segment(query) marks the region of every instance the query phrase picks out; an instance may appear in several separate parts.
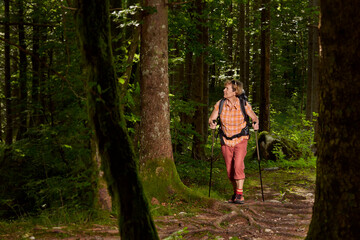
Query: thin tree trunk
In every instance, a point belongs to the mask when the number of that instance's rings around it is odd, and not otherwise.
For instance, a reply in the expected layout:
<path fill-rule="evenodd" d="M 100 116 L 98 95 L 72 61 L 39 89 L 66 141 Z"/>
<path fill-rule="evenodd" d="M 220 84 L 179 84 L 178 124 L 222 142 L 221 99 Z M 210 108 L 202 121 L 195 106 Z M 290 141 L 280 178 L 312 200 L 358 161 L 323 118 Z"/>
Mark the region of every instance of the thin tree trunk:
<path fill-rule="evenodd" d="M 360 235 L 360 173 L 360 165 L 359 161 L 360 141 L 358 134 L 359 130 L 360 114 L 359 108 L 360 104 L 360 74 L 358 66 L 360 61 L 359 51 L 360 47 L 360 20 L 359 15 L 360 5 L 348 0 L 321 0 L 321 20 L 320 35 L 321 41 L 320 94 L 319 129 L 320 137 L 319 137 L 316 181 L 315 200 L 312 219 L 306 240 L 313 240 L 343 239 L 352 240 L 358 239 Z"/>
<path fill-rule="evenodd" d="M 240 76 L 240 80 L 244 85 L 245 87 L 245 71 L 246 73 L 245 66 L 246 57 L 245 54 L 245 6 L 243 2 L 242 2 L 240 3 L 239 4 L 239 19 L 240 23 L 239 30 L 239 40 L 237 44 L 239 44 L 240 52 L 239 50 Z"/>
<path fill-rule="evenodd" d="M 245 60 L 245 71 L 244 88 L 247 94 L 249 94 L 250 88 L 250 46 L 251 48 L 250 39 L 250 1 L 248 0 L 246 4 L 245 23 L 246 28 L 245 35 Z"/>
<path fill-rule="evenodd" d="M 85 71 L 87 76 L 88 108 L 90 122 L 95 133 L 95 139 L 98 147 L 107 181 L 116 201 L 119 212 L 119 227 L 120 235 L 122 240 L 129 239 L 158 239 L 156 231 L 143 190 L 141 182 L 138 176 L 135 155 L 127 131 L 124 118 L 120 106 L 119 91 L 113 63 L 113 59 L 110 38 L 109 0 L 77 0 L 76 21 L 82 55 L 85 61 Z"/>
<path fill-rule="evenodd" d="M 261 33 L 259 34 L 255 34 L 252 39 L 254 52 L 253 57 L 253 65 L 252 72 L 253 77 L 252 81 L 254 82 L 252 89 L 252 93 L 253 99 L 252 103 L 256 105 L 260 106 L 260 88 L 261 82 L 260 84 L 261 78 L 261 55 L 257 49 L 261 49 Z M 252 21 L 253 28 L 261 28 L 261 26 L 257 23 L 257 19 L 262 17 L 261 16 L 261 11 L 258 9 L 261 9 L 261 0 L 255 0 L 252 6 L 254 17 Z"/>
<path fill-rule="evenodd" d="M 270 0 L 262 0 L 261 25 L 261 70 L 260 93 L 260 126 L 259 124 L 260 131 L 265 131 L 270 132 Z"/>
<path fill-rule="evenodd" d="M 318 19 L 313 15 L 310 20 L 309 32 L 308 51 L 308 78 L 307 91 L 306 116 L 307 120 L 312 121 L 313 119 L 313 112 L 318 112 L 318 81 L 319 76 L 318 74 L 319 68 L 318 63 L 319 65 L 319 35 L 317 26 L 318 24 Z M 318 7 L 319 5 L 318 0 L 310 0 L 309 3 L 310 7 Z"/>
<path fill-rule="evenodd" d="M 227 36 L 227 45 L 226 47 L 228 56 L 228 65 L 229 69 L 227 69 L 227 76 L 233 76 L 234 72 L 233 71 L 234 66 L 233 53 L 233 26 L 232 24 L 226 28 Z M 230 18 L 232 16 L 233 6 L 232 0 L 230 0 L 229 11 Z"/>
<path fill-rule="evenodd" d="M 26 113 L 27 107 L 27 57 L 25 52 L 19 49 L 19 85 L 20 89 L 19 104 L 20 104 L 19 108 L 19 117 L 18 121 L 19 127 L 18 134 L 18 138 L 21 139 L 25 132 L 27 128 L 27 111 Z M 21 48 L 26 50 L 25 35 L 25 29 L 23 24 L 19 24 L 19 44 Z M 18 6 L 18 10 L 19 22 L 22 23 L 24 22 L 24 1 L 22 0 L 17 1 Z"/>
<path fill-rule="evenodd" d="M 207 49 L 209 45 L 209 34 L 208 29 L 209 31 L 208 24 L 208 20 L 204 18 L 203 23 L 204 21 L 203 34 L 203 41 L 205 52 L 204 51 L 203 68 L 203 105 L 204 103 L 203 110 L 203 122 L 204 142 L 205 144 L 207 140 L 208 126 L 209 104 L 209 66 L 208 62 L 209 54 L 207 50 Z M 204 2 L 203 8 L 205 11 L 206 7 L 206 2 Z"/>
<path fill-rule="evenodd" d="M 8 145 L 12 145 L 13 125 L 12 117 L 11 88 L 10 57 L 10 45 L 6 42 L 4 43 L 5 47 L 4 51 L 5 63 L 5 75 L 4 73 L 5 81 L 5 86 L 4 90 L 5 100 L 6 118 L 5 139 L 5 144 Z M 8 23 L 10 22 L 10 1 L 8 0 L 4 0 L 5 10 L 5 19 L 4 32 L 4 36 L 5 40 L 10 41 L 10 28 Z"/>
<path fill-rule="evenodd" d="M 47 95 L 46 88 L 47 82 L 46 80 L 47 70 L 44 64 L 40 64 L 40 68 L 39 73 L 40 71 L 39 82 L 39 100 L 40 106 L 39 104 L 40 109 L 39 114 L 39 123 L 41 124 L 45 123 L 46 119 L 47 109 L 47 102 L 46 104 L 47 99 Z M 46 43 L 47 39 L 47 27 L 44 27 L 40 29 L 40 37 L 41 35 L 40 42 L 40 46 L 41 44 L 42 43 Z M 46 52 L 40 56 L 40 62 L 43 63 L 47 63 L 48 59 L 47 52 Z M 48 66 L 51 68 L 51 65 Z"/>
<path fill-rule="evenodd" d="M 199 104 L 203 104 L 204 100 L 204 82 L 204 58 L 204 54 L 202 50 L 195 53 L 194 79 L 191 90 L 191 99 L 195 102 Z M 203 126 L 204 122 L 203 117 L 204 119 L 203 106 L 197 106 L 195 112 L 193 119 L 194 130 L 198 134 L 193 136 L 192 157 L 195 159 L 199 159 L 203 160 L 205 156 L 204 139 L 204 128 Z M 202 0 L 195 0 L 195 7 L 197 15 L 197 28 L 198 32 L 197 36 L 197 40 L 203 48 L 203 29 L 202 25 L 203 19 L 202 12 L 203 14 L 202 4 Z"/>
<path fill-rule="evenodd" d="M 34 22 L 32 37 L 33 42 L 32 43 L 32 52 L 33 54 L 31 58 L 32 64 L 32 76 L 31 99 L 32 108 L 31 117 L 31 125 L 32 127 L 36 126 L 39 122 L 40 108 L 40 66 L 39 58 L 40 59 L 39 55 L 40 41 L 40 27 L 36 24 L 39 23 L 39 15 L 35 14 L 33 18 L 33 24 Z M 34 3 L 37 5 L 38 7 L 38 3 Z"/>
<path fill-rule="evenodd" d="M 319 109 L 319 40 L 318 17 L 317 15 L 311 16 L 310 20 L 308 44 L 308 65 L 307 86 L 306 95 L 307 93 L 306 104 L 306 119 L 314 124 L 314 133 L 315 131 L 314 141 L 318 143 L 318 122 L 314 120 L 313 113 L 318 113 Z M 319 8 L 319 0 L 309 0 L 309 6 L 313 8 Z"/>

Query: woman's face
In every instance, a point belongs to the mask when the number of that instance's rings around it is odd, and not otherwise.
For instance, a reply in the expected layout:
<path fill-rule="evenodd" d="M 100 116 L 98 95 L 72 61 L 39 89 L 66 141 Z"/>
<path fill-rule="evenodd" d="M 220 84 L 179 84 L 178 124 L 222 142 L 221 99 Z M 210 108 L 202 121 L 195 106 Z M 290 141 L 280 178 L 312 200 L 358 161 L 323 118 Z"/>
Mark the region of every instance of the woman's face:
<path fill-rule="evenodd" d="M 224 90 L 224 98 L 228 98 L 227 99 L 232 97 L 235 96 L 236 96 L 236 92 L 234 90 L 233 92 L 232 84 L 227 84 L 224 89 L 223 92 Z"/>

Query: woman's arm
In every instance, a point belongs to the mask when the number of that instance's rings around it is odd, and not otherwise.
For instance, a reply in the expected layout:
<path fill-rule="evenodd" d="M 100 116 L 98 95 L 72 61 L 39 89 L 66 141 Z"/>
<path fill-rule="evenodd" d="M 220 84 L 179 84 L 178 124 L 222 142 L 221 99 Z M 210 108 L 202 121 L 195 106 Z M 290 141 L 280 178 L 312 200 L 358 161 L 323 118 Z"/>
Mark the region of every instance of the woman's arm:
<path fill-rule="evenodd" d="M 252 120 L 253 126 L 254 130 L 258 130 L 259 128 L 259 120 L 257 116 L 252 109 L 251 106 L 248 108 L 246 108 L 246 112 L 248 115 Z"/>
<path fill-rule="evenodd" d="M 216 122 L 214 123 L 218 117 L 219 109 L 219 102 L 221 101 L 219 101 L 215 104 L 214 109 L 210 116 L 208 122 L 209 120 L 209 124 L 211 129 L 215 129 L 217 124 Z"/>

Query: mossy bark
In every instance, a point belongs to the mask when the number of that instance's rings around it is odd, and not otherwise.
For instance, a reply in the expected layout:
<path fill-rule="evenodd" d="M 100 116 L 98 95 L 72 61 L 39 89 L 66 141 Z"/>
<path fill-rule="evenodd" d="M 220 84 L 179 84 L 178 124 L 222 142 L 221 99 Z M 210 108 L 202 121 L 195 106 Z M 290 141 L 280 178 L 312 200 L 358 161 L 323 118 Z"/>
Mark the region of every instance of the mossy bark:
<path fill-rule="evenodd" d="M 168 10 L 165 1 L 161 0 L 149 0 L 144 3 L 144 9 L 148 10 L 144 15 L 141 33 L 141 117 L 140 160 L 140 169 L 144 184 L 144 188 L 149 199 L 155 198 L 159 201 L 167 201 L 169 196 L 173 197 L 173 194 L 187 191 L 186 187 L 182 184 L 176 170 L 173 155 L 171 142 L 170 127 L 169 92 L 168 65 Z"/>
<path fill-rule="evenodd" d="M 360 114 L 359 108 L 360 104 L 360 72 L 358 67 L 360 60 L 360 27 L 360 20 L 359 15 L 360 5 L 348 0 L 321 0 L 321 20 L 320 35 L 321 43 L 320 94 L 319 127 L 320 140 L 318 147 L 318 154 L 316 188 L 316 193 L 312 219 L 307 238 L 319 240 L 326 239 L 359 239 L 360 233 L 360 163 L 359 158 L 360 142 L 358 134 L 359 130 Z"/>
<path fill-rule="evenodd" d="M 109 1 L 97 0 L 77 0 L 76 22 L 82 55 L 83 55 L 88 97 L 88 103 L 89 119 L 95 134 L 96 143 L 101 157 L 106 179 L 119 210 L 119 229 L 122 240 L 129 239 L 158 239 L 156 231 L 143 190 L 142 186 L 137 173 L 137 168 L 134 156 L 134 152 L 125 125 L 125 121 L 122 113 L 120 109 L 120 101 L 117 81 L 113 64 L 110 36 L 109 9 Z"/>

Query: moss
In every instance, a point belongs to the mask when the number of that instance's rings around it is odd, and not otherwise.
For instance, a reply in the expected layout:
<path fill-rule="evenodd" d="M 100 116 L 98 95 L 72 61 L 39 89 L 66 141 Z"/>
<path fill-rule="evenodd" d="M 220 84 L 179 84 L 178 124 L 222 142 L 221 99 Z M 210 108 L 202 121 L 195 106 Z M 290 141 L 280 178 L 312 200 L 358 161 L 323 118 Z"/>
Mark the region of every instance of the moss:
<path fill-rule="evenodd" d="M 155 159 L 149 160 L 144 164 L 142 166 L 141 173 L 145 194 L 149 201 L 150 202 L 162 203 L 166 202 L 177 201 L 189 202 L 200 199 L 205 198 L 198 194 L 184 185 L 181 181 L 178 174 L 174 163 L 172 159 L 164 158 L 166 159 Z"/>

